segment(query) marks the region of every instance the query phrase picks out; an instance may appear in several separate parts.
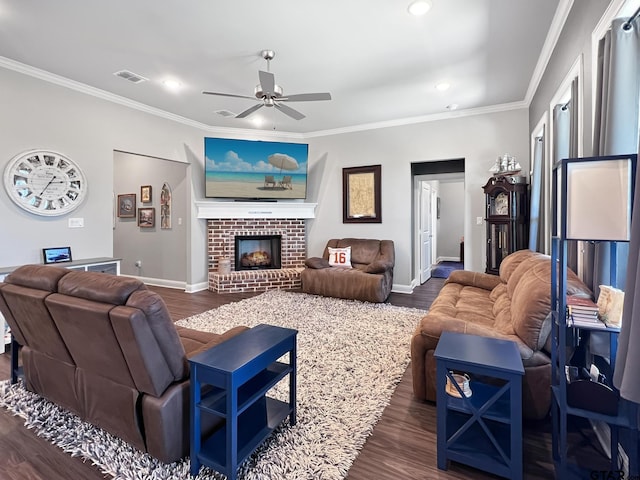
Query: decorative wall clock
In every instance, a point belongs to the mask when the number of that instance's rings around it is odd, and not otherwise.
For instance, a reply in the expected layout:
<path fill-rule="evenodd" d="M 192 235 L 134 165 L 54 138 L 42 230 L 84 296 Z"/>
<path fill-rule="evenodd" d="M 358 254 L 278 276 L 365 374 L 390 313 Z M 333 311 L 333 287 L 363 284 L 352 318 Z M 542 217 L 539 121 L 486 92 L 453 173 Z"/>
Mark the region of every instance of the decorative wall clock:
<path fill-rule="evenodd" d="M 17 155 L 10 160 L 4 171 L 4 186 L 11 200 L 28 212 L 45 216 L 57 216 L 66 214 L 78 207 L 85 198 L 87 190 L 87 182 L 81 169 L 74 161 L 62 154 L 51 151 L 38 149 L 24 152 Z"/>

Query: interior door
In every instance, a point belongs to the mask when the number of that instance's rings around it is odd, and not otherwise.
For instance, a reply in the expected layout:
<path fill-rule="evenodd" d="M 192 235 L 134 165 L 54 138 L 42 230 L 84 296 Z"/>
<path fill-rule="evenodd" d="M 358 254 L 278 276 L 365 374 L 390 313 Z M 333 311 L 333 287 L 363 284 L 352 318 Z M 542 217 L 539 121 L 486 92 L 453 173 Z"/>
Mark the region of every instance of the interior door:
<path fill-rule="evenodd" d="M 420 255 L 420 283 L 422 284 L 431 278 L 432 256 L 432 204 L 431 187 L 428 182 L 422 181 L 420 187 L 420 202 L 419 227 Z"/>

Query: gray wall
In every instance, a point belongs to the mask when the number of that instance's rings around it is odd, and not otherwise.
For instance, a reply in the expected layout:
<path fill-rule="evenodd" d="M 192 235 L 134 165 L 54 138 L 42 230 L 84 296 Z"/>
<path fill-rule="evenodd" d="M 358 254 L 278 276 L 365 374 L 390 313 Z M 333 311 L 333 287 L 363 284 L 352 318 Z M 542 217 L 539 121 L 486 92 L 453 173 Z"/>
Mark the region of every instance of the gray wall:
<path fill-rule="evenodd" d="M 189 164 L 190 175 L 185 188 L 186 217 L 186 283 L 188 291 L 206 287 L 206 221 L 195 219 L 195 200 L 204 200 L 202 148 L 205 136 L 303 141 L 283 134 L 279 138 L 268 132 L 232 132 L 203 128 L 174 121 L 104 100 L 7 69 L 0 69 L 0 103 L 3 107 L 0 123 L 3 139 L 0 145 L 0 156 L 5 162 L 18 153 L 31 148 L 46 148 L 60 151 L 78 162 L 87 176 L 89 191 L 86 201 L 70 216 L 85 218 L 85 228 L 68 229 L 68 215 L 61 218 L 40 218 L 22 211 L 13 204 L 4 191 L 0 190 L 0 211 L 3 221 L 3 231 L 0 237 L 0 266 L 40 262 L 40 251 L 43 246 L 71 245 L 75 259 L 113 255 L 113 197 L 114 189 L 114 151 L 124 151 Z M 410 163 L 445 158 L 466 158 L 464 210 L 467 220 L 465 231 L 469 269 L 484 270 L 484 229 L 471 223 L 471 219 L 482 214 L 482 186 L 486 180 L 488 169 L 498 154 L 507 151 L 523 159 L 527 154 L 527 110 L 519 109 L 360 132 L 313 137 L 307 140 L 310 145 L 309 201 L 318 201 L 317 218 L 309 222 L 309 254 L 320 255 L 328 238 L 338 236 L 390 238 L 396 242 L 397 256 L 396 283 L 409 286 L 413 278 L 411 264 L 412 250 L 411 188 Z M 352 166 L 382 164 L 383 224 L 342 225 L 342 168 Z M 169 282 L 179 282 L 185 273 L 165 269 L 160 275 Z"/>
<path fill-rule="evenodd" d="M 443 257 L 454 258 L 460 258 L 459 244 L 461 239 L 464 235 L 464 180 L 440 180 L 438 189 L 441 205 L 441 216 L 438 222 L 436 260 Z"/>
<path fill-rule="evenodd" d="M 476 216 L 484 217 L 484 198 L 482 188 L 490 175 L 488 171 L 499 154 L 509 152 L 518 158 L 524 171 L 528 171 L 528 113 L 526 108 L 416 124 L 328 136 L 309 138 L 310 162 L 315 169 L 324 171 L 320 183 L 314 186 L 318 201 L 317 218 L 308 223 L 309 238 L 308 251 L 311 256 L 321 255 L 327 239 L 355 236 L 395 240 L 396 262 L 393 282 L 399 287 L 411 285 L 415 275 L 412 266 L 413 250 L 412 190 L 411 163 L 456 158 L 465 158 L 465 186 L 462 207 L 464 212 L 465 260 L 467 270 L 481 271 L 485 270 L 485 225 L 475 225 Z M 382 224 L 342 224 L 342 167 L 382 164 Z"/>
<path fill-rule="evenodd" d="M 529 112 L 530 131 L 534 128 L 540 120 L 545 112 L 549 113 L 549 104 L 576 59 L 581 55 L 584 67 L 584 74 L 582 79 L 584 88 L 584 99 L 581 116 L 583 121 L 584 130 L 583 145 L 583 155 L 590 156 L 592 149 L 592 121 L 593 103 L 592 99 L 593 77 L 593 69 L 591 51 L 591 36 L 593 31 L 610 2 L 606 0 L 582 0 L 574 2 L 561 34 L 530 105 Z"/>
<path fill-rule="evenodd" d="M 188 164 L 139 155 L 115 151 L 114 156 L 114 175 L 113 186 L 115 195 L 132 193 L 136 194 L 137 208 L 154 208 L 156 217 L 155 228 L 140 228 L 137 224 L 137 218 L 115 218 L 113 233 L 113 255 L 121 260 L 121 274 L 142 277 L 148 283 L 167 283 L 156 279 L 169 280 L 183 284 L 187 281 L 187 233 L 190 222 L 187 201 L 190 185 L 187 179 Z M 160 220 L 160 192 L 165 181 L 172 189 L 172 218 L 171 229 L 161 229 Z M 152 202 L 141 204 L 140 190 L 141 185 L 152 185 Z M 138 268 L 134 265 L 137 260 L 142 261 L 142 267 Z"/>
<path fill-rule="evenodd" d="M 11 70 L 0 68 L 0 133 L 0 170 L 16 154 L 34 148 L 46 148 L 65 154 L 77 162 L 85 172 L 88 184 L 88 195 L 82 205 L 72 213 L 63 217 L 47 218 L 30 214 L 20 209 L 9 199 L 4 188 L 0 189 L 0 267 L 40 262 L 41 248 L 48 246 L 71 246 L 74 258 L 79 259 L 114 255 L 113 236 L 114 151 L 130 152 L 188 164 L 191 176 L 187 177 L 184 192 L 186 227 L 186 288 L 192 290 L 206 288 L 207 274 L 206 247 L 206 220 L 196 220 L 194 201 L 204 199 L 203 164 L 203 137 L 208 136 L 226 136 L 234 138 L 275 139 L 271 132 L 250 132 L 251 135 L 199 127 L 188 122 L 179 122 L 112 102 Z M 170 264 L 165 264 L 161 276 L 169 282 L 181 282 L 185 271 L 170 271 Z M 69 217 L 84 219 L 84 228 L 68 228 Z"/>

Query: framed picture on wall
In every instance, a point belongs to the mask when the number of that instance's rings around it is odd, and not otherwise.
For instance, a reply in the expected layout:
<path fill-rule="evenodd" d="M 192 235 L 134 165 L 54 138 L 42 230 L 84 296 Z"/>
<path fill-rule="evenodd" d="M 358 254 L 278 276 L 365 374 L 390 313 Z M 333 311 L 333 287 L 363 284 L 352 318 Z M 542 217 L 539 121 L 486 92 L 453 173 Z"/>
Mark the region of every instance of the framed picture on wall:
<path fill-rule="evenodd" d="M 381 223 L 381 165 L 374 165 L 361 167 L 343 168 L 343 223 Z"/>
<path fill-rule="evenodd" d="M 152 208 L 138 208 L 138 226 L 141 228 L 151 228 L 155 227 L 155 208 L 151 207 Z"/>
<path fill-rule="evenodd" d="M 140 201 L 143 203 L 148 203 L 152 202 L 152 186 L 150 185 L 144 185 L 146 186 L 141 186 L 140 197 Z"/>
<path fill-rule="evenodd" d="M 136 218 L 136 194 L 120 194 L 117 198 L 117 216 L 121 218 Z"/>

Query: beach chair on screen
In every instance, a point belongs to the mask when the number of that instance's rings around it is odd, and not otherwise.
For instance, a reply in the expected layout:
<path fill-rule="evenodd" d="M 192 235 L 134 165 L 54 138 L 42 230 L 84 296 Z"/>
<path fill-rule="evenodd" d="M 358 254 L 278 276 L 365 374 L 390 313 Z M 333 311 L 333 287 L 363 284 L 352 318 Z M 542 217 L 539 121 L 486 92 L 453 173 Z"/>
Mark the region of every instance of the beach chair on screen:
<path fill-rule="evenodd" d="M 276 186 L 276 182 L 273 175 L 265 175 L 264 186 L 266 188 L 275 188 Z"/>
<path fill-rule="evenodd" d="M 293 189 L 292 182 L 292 178 L 290 175 L 286 175 L 286 177 L 285 175 L 280 183 L 279 182 L 280 187 L 288 189 Z"/>

